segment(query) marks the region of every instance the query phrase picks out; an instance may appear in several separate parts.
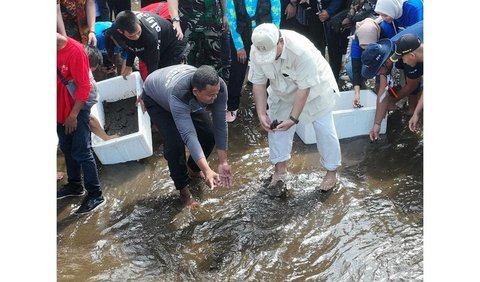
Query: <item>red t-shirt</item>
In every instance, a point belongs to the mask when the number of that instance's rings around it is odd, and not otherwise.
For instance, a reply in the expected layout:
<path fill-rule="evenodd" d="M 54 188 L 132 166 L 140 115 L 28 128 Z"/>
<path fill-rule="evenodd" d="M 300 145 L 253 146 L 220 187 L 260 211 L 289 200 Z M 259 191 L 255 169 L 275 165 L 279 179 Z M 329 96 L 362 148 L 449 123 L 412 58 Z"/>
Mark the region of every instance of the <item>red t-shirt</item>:
<path fill-rule="evenodd" d="M 82 44 L 75 40 L 67 36 L 67 44 L 61 49 L 57 49 L 57 67 L 67 81 L 74 80 L 77 87 L 74 95 L 75 101 L 70 95 L 67 88 L 58 75 L 57 76 L 57 122 L 63 124 L 70 113 L 76 100 L 87 102 L 91 87 L 89 77 L 90 66 L 87 54 Z"/>

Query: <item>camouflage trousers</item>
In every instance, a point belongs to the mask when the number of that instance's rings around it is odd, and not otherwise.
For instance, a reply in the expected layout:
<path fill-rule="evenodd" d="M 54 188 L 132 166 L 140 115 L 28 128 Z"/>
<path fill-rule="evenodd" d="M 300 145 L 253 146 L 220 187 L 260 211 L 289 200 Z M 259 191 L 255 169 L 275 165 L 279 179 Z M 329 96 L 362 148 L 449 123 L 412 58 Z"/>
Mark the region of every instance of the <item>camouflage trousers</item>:
<path fill-rule="evenodd" d="M 228 33 L 221 31 L 217 32 L 209 30 L 198 32 L 193 32 L 189 29 L 186 29 L 185 35 L 191 47 L 191 49 L 187 59 L 188 64 L 197 67 L 204 65 L 209 65 L 213 67 L 221 78 L 228 84 L 231 63 L 230 54 L 230 45 Z"/>

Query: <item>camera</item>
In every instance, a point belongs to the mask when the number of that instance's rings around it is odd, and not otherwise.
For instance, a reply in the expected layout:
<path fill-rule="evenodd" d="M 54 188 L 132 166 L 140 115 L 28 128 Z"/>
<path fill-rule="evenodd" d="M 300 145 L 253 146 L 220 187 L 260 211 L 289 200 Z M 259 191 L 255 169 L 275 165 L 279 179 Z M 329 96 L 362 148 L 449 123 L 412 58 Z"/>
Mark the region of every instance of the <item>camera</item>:
<path fill-rule="evenodd" d="M 274 119 L 270 125 L 270 129 L 272 129 L 272 130 L 276 128 L 281 122 L 282 124 L 282 121 L 278 121 L 276 118 L 275 121 Z"/>

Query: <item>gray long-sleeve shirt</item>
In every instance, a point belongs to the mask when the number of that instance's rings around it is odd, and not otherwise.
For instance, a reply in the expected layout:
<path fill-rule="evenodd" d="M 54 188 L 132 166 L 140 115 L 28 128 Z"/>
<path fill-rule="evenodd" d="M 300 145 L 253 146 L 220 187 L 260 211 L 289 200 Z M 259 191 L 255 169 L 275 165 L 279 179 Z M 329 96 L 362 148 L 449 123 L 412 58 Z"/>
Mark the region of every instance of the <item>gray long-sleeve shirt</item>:
<path fill-rule="evenodd" d="M 191 113 L 198 113 L 205 112 L 207 107 L 211 114 L 213 122 L 215 143 L 218 150 L 227 150 L 228 136 L 228 129 L 225 117 L 227 105 L 227 88 L 225 83 L 220 77 L 220 91 L 216 100 L 210 105 L 204 104 L 198 101 L 192 93 L 191 81 L 197 68 L 187 65 L 175 65 L 168 67 L 156 70 L 148 76 L 144 83 L 145 94 L 150 97 L 160 106 L 171 113 L 182 139 L 187 146 L 194 161 L 198 160 L 205 157 L 196 133 L 193 122 L 191 117 Z"/>

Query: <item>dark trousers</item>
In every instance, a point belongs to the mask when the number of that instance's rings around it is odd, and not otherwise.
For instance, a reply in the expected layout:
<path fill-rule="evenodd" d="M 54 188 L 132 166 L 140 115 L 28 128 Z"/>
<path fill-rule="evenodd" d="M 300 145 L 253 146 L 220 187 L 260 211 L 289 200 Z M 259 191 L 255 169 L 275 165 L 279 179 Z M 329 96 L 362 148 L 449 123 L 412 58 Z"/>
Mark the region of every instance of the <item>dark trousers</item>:
<path fill-rule="evenodd" d="M 57 133 L 59 140 L 59 146 L 64 155 L 68 177 L 68 182 L 71 183 L 80 184 L 82 180 L 82 171 L 84 185 L 90 196 L 97 197 L 101 195 L 100 184 L 98 176 L 97 166 L 94 158 L 91 146 L 91 131 L 89 126 L 90 112 L 89 110 L 81 110 L 77 118 L 77 129 L 71 134 L 65 134 L 65 127 L 62 125 L 57 123 Z"/>
<path fill-rule="evenodd" d="M 329 62 L 336 80 L 338 81 L 342 65 L 342 55 L 346 53 L 346 50 L 348 46 L 348 41 L 349 31 L 347 30 L 340 32 L 336 32 L 331 29 L 329 31 L 329 44 L 328 48 Z"/>
<path fill-rule="evenodd" d="M 224 79 L 224 81 L 228 86 L 231 73 L 231 66 L 232 62 L 231 51 L 232 48 L 235 49 L 233 44 L 230 40 L 231 37 L 230 32 L 223 31 L 222 33 L 221 40 L 221 57 L 223 69 L 222 79 Z"/>
<path fill-rule="evenodd" d="M 103 21 L 111 21 L 110 14 L 110 8 L 108 4 L 107 0 L 97 0 L 97 2 L 98 8 L 100 12 L 100 16 L 96 17 L 96 22 Z"/>
<path fill-rule="evenodd" d="M 234 45 L 232 38 L 230 34 L 230 45 L 231 55 L 232 61 L 231 59 L 230 77 L 228 85 L 228 96 L 227 109 L 230 111 L 238 110 L 240 102 L 241 92 L 247 69 L 251 44 L 251 38 L 243 35 L 242 38 L 247 56 L 245 63 L 240 63 L 237 58 L 237 51 Z"/>
<path fill-rule="evenodd" d="M 164 140 L 164 156 L 167 161 L 171 178 L 174 182 L 176 189 L 180 190 L 189 184 L 191 180 L 188 175 L 187 166 L 197 173 L 200 169 L 190 155 L 187 161 L 186 156 L 185 145 L 176 126 L 175 122 L 171 113 L 160 106 L 154 100 L 144 93 L 142 97 L 146 108 L 152 122 L 159 130 Z M 206 158 L 210 155 L 215 145 L 213 126 L 210 118 L 207 112 L 201 113 L 191 113 L 191 117 L 196 131 L 197 137 Z"/>
<path fill-rule="evenodd" d="M 329 26 L 328 21 L 323 23 L 319 20 L 318 16 L 311 12 L 309 18 L 309 38 L 316 47 L 322 54 L 325 58 L 326 53 L 325 50 L 328 45 L 328 61 L 336 80 L 338 80 L 341 68 L 342 62 L 342 56 L 345 52 L 348 44 L 348 39 L 349 31 L 340 32 L 338 33 L 333 31 Z"/>
<path fill-rule="evenodd" d="M 112 19 L 114 20 L 118 13 L 123 12 L 121 11 L 131 10 L 131 0 L 108 0 L 108 4 L 110 8 L 111 16 Z"/>
<path fill-rule="evenodd" d="M 328 27 L 327 23 L 322 23 L 317 16 L 311 9 L 308 14 L 309 16 L 308 18 L 309 22 L 308 37 L 315 46 L 322 54 L 325 58 L 326 53 L 325 50 L 328 43 Z"/>
<path fill-rule="evenodd" d="M 183 63 L 186 59 L 188 55 L 189 50 L 189 46 L 187 42 L 187 41 L 182 40 L 184 41 L 176 41 L 175 45 L 170 48 L 165 53 L 161 54 L 158 69 L 174 65 Z"/>
<path fill-rule="evenodd" d="M 308 27 L 307 25 L 303 25 L 299 23 L 296 17 L 293 17 L 289 19 L 286 19 L 285 12 L 287 6 L 290 1 L 288 0 L 282 0 L 281 3 L 281 15 L 280 28 L 282 29 L 286 29 L 295 31 L 307 37 L 308 37 Z"/>

